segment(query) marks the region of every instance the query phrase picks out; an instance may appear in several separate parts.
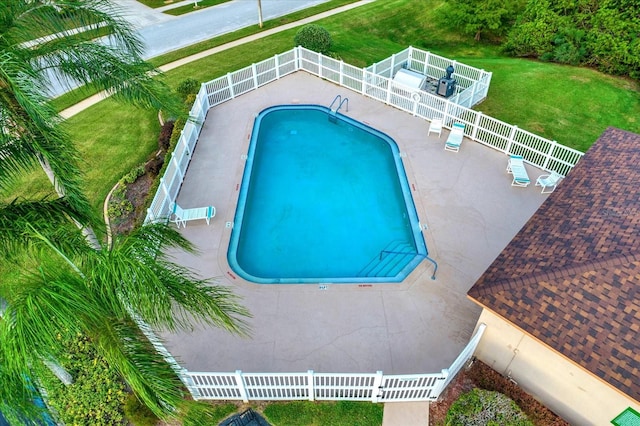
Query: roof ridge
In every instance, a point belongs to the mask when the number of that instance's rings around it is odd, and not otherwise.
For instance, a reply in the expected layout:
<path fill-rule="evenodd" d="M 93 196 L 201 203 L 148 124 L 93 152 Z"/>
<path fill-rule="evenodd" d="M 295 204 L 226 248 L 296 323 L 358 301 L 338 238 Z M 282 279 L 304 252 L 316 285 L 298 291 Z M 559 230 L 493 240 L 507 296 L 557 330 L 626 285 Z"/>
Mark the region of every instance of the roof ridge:
<path fill-rule="evenodd" d="M 485 283 L 479 288 L 474 285 L 470 290 L 468 294 L 474 299 L 478 296 L 489 294 L 494 294 L 498 291 L 507 291 L 518 288 L 545 280 L 552 281 L 571 275 L 571 276 L 580 275 L 585 272 L 599 269 L 602 267 L 610 267 L 636 261 L 640 261 L 640 251 L 623 254 L 624 253 L 608 256 L 598 260 L 591 260 L 580 263 L 576 265 L 564 265 L 558 268 L 549 269 L 535 273 L 529 274 L 524 277 L 506 278 L 496 281 Z"/>

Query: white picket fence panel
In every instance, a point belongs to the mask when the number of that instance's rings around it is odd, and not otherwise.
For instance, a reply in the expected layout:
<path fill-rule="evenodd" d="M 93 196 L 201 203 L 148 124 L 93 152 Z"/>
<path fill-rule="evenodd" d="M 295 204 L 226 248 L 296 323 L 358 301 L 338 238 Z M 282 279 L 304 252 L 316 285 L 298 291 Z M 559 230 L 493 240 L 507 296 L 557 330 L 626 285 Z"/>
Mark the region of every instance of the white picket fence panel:
<path fill-rule="evenodd" d="M 378 402 L 388 402 L 435 401 L 443 390 L 472 357 L 486 328 L 485 324 L 480 324 L 475 334 L 450 367 L 439 373 L 402 375 L 384 375 L 382 371 L 374 373 L 317 373 L 311 370 L 304 373 L 244 373 L 240 370 L 230 373 L 189 372 L 185 370 L 180 371 L 182 378 L 196 400 L 241 400 L 245 402 L 257 400 L 342 400 Z"/>
<path fill-rule="evenodd" d="M 465 123 L 465 135 L 472 140 L 505 153 L 522 155 L 528 163 L 545 170 L 557 172 L 564 176 L 576 165 L 583 153 L 468 108 L 486 98 L 492 74 L 431 53 L 411 47 L 367 68 L 358 68 L 340 61 L 300 47 L 296 48 L 213 80 L 202 85 L 190 113 L 192 118 L 185 126 L 148 211 L 145 222 L 166 220 L 170 214 L 171 203 L 176 199 L 208 110 L 213 107 L 297 71 L 302 70 L 426 120 L 442 118 L 448 129 L 455 122 Z M 448 99 L 422 91 L 409 90 L 394 85 L 391 80 L 399 68 L 405 67 L 425 74 L 432 78 L 440 78 L 451 63 L 456 69 L 456 78 L 461 91 Z"/>

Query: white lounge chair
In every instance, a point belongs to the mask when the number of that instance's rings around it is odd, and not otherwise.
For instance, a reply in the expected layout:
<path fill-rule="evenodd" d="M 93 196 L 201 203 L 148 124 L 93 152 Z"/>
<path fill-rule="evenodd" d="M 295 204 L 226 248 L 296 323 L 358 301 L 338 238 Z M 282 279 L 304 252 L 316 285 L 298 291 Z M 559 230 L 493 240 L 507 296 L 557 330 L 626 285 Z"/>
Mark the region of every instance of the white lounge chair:
<path fill-rule="evenodd" d="M 438 137 L 440 137 L 442 130 L 443 124 L 443 120 L 440 118 L 435 118 L 431 120 L 428 132 L 428 137 L 431 132 L 439 134 L 438 135 Z"/>
<path fill-rule="evenodd" d="M 444 147 L 445 150 L 454 152 L 458 152 L 461 144 L 463 140 L 464 135 L 465 123 L 454 123 Z"/>
<path fill-rule="evenodd" d="M 539 176 L 536 181 L 536 186 L 542 186 L 542 193 L 552 193 L 555 189 L 562 176 L 555 172 L 550 173 L 552 174 L 543 175 Z M 547 188 L 551 188 L 551 190 L 547 191 Z"/>
<path fill-rule="evenodd" d="M 177 203 L 173 203 L 171 222 L 177 223 L 176 224 L 179 229 L 180 225 L 186 228 L 186 222 L 193 220 L 204 219 L 209 226 L 210 222 L 210 219 L 215 216 L 216 210 L 214 206 L 184 209 L 180 207 Z"/>
<path fill-rule="evenodd" d="M 528 174 L 524 165 L 524 160 L 522 156 L 518 155 L 510 155 L 507 166 L 507 172 L 512 174 L 513 178 L 511 186 L 526 187 L 530 184 L 530 180 Z"/>

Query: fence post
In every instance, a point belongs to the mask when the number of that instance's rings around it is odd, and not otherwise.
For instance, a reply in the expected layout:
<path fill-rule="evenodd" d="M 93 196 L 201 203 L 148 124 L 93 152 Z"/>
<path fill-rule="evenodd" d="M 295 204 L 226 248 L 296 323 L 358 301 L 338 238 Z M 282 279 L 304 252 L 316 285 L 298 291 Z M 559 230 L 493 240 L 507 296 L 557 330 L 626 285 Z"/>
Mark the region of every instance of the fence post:
<path fill-rule="evenodd" d="M 445 108 L 443 112 L 443 122 L 446 126 L 447 121 L 449 121 L 449 115 L 450 115 L 449 111 L 451 103 L 448 99 L 445 102 Z"/>
<path fill-rule="evenodd" d="M 544 163 L 542 167 L 545 170 L 549 170 L 548 165 L 549 167 L 549 162 L 551 161 L 553 152 L 557 144 L 557 141 L 553 140 L 552 140 L 549 147 Z"/>
<path fill-rule="evenodd" d="M 277 54 L 275 55 L 274 56 L 274 63 L 276 75 L 276 79 L 280 79 L 280 73 L 279 66 L 280 68 L 279 55 Z"/>
<path fill-rule="evenodd" d="M 323 77 L 323 73 L 322 58 L 322 54 L 318 52 L 317 55 L 318 74 L 321 78 Z"/>
<path fill-rule="evenodd" d="M 427 51 L 425 57 L 424 65 L 424 69 L 423 73 L 428 76 L 430 76 L 429 73 L 429 65 L 430 55 L 431 55 L 429 51 Z"/>
<path fill-rule="evenodd" d="M 372 392 L 372 398 L 371 402 L 374 403 L 380 402 L 380 401 L 384 396 L 383 380 L 384 376 L 382 371 L 377 371 L 374 380 Z"/>
<path fill-rule="evenodd" d="M 512 153 L 511 152 L 511 148 L 513 141 L 514 140 L 516 131 L 519 128 L 515 125 L 513 125 L 511 129 L 510 135 L 509 135 L 508 139 L 505 153 L 508 154 Z"/>
<path fill-rule="evenodd" d="M 396 54 L 393 54 L 391 58 L 391 68 L 389 76 L 389 78 L 393 78 L 394 75 L 395 63 Z"/>
<path fill-rule="evenodd" d="M 247 390 L 246 390 L 241 370 L 236 370 L 234 376 L 235 381 L 243 401 L 245 403 L 249 402 Z"/>
<path fill-rule="evenodd" d="M 234 92 L 232 79 L 230 73 L 227 73 L 227 82 L 231 95 L 231 99 L 235 98 L 235 94 Z"/>
<path fill-rule="evenodd" d="M 362 81 L 362 85 L 361 94 L 366 96 L 366 75 L 367 73 L 366 68 L 363 67 L 362 69 L 363 73 L 362 74 L 363 76 Z"/>
<path fill-rule="evenodd" d="M 314 401 L 315 399 L 315 392 L 314 375 L 314 371 L 312 370 L 308 370 L 307 374 L 308 398 L 309 401 Z"/>
<path fill-rule="evenodd" d="M 480 125 L 480 121 L 483 114 L 481 111 L 478 111 L 476 115 L 476 120 L 475 118 L 474 126 L 472 131 L 471 138 L 474 141 L 476 141 L 477 135 L 477 131 Z"/>
<path fill-rule="evenodd" d="M 206 85 L 207 84 L 203 83 L 201 85 L 200 94 L 202 101 L 202 105 L 206 111 L 210 108 L 209 98 L 207 92 Z"/>
<path fill-rule="evenodd" d="M 296 46 L 298 47 L 294 47 L 294 62 L 296 71 L 300 70 L 301 69 L 300 62 L 300 52 L 301 46 Z"/>
<path fill-rule="evenodd" d="M 437 399 L 444 389 L 446 383 L 450 373 L 448 369 L 442 369 L 441 372 L 441 376 L 436 379 L 437 380 L 436 384 L 433 389 L 432 393 L 430 396 L 434 402 Z"/>
<path fill-rule="evenodd" d="M 391 101 L 392 85 L 392 81 L 391 79 L 387 79 L 387 87 L 386 100 L 386 104 L 389 105 Z M 378 78 L 383 78 L 385 77 L 378 76 Z"/>
<path fill-rule="evenodd" d="M 147 216 L 145 222 L 146 223 L 147 221 L 153 223 L 155 223 L 156 219 L 151 208 L 147 208 Z"/>
<path fill-rule="evenodd" d="M 339 73 L 340 77 L 339 80 L 340 86 L 344 86 L 343 75 L 344 77 L 344 63 L 341 59 L 340 61 Z"/>
<path fill-rule="evenodd" d="M 254 84 L 254 90 L 258 88 L 259 86 L 258 87 L 257 71 L 255 63 L 252 63 L 251 67 L 252 71 L 252 75 Z"/>

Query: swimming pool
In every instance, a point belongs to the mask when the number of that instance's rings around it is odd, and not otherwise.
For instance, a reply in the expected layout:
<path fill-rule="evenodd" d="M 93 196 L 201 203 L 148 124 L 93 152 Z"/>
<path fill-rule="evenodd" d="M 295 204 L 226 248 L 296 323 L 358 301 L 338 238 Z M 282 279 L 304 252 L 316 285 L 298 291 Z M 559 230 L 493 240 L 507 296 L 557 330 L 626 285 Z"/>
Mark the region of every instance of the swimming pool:
<path fill-rule="evenodd" d="M 255 118 L 227 256 L 231 268 L 243 278 L 256 283 L 324 283 L 401 282 L 428 254 L 396 143 L 389 136 L 325 107 L 313 105 L 282 105 L 267 108 Z"/>

